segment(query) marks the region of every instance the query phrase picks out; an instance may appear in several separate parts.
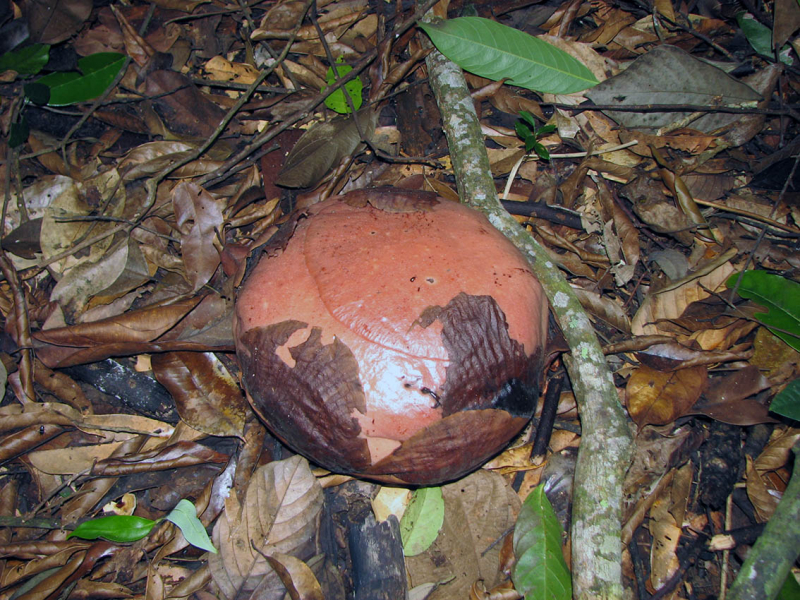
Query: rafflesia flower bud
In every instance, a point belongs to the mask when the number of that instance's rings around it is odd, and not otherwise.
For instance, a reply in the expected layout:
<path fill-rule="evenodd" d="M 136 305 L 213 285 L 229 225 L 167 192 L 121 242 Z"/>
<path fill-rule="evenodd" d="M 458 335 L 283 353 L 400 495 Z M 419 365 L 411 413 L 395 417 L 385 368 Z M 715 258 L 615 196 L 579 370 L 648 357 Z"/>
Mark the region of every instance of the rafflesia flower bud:
<path fill-rule="evenodd" d="M 234 331 L 244 386 L 256 412 L 276 435 L 289 446 L 327 469 L 388 482 L 428 486 L 461 477 L 501 450 L 527 424 L 539 395 L 548 302 L 522 254 L 477 211 L 425 192 L 380 188 L 353 192 L 326 200 L 294 218 L 266 248 L 238 294 Z"/>

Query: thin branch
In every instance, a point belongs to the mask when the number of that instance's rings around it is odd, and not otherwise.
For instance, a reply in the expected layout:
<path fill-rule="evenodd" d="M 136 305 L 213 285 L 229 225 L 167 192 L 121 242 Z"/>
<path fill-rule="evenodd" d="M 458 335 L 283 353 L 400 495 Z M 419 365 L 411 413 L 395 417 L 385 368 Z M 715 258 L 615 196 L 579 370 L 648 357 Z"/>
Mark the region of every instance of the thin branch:
<path fill-rule="evenodd" d="M 572 528 L 573 582 L 575 597 L 583 600 L 622 598 L 622 483 L 630 462 L 632 447 L 631 434 L 603 354 L 590 322 L 574 293 L 546 251 L 500 205 L 491 175 L 488 158 L 475 108 L 461 70 L 438 52 L 432 52 L 426 59 L 430 81 L 441 113 L 456 177 L 459 195 L 462 200 L 484 212 L 492 224 L 508 237 L 528 258 L 535 274 L 544 288 L 572 351 L 572 356 L 565 358 L 580 411 L 583 430 L 575 476 Z M 429 12 L 425 20 L 433 18 Z"/>

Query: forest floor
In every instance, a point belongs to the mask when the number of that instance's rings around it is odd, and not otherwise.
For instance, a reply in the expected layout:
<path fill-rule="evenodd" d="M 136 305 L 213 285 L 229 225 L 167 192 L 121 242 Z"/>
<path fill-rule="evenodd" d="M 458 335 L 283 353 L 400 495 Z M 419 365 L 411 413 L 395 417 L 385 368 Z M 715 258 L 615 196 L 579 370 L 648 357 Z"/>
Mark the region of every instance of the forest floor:
<path fill-rule="evenodd" d="M 416 24 L 427 5 L 357 0 L 231 3 L 220 0 L 160 0 L 114 4 L 84 0 L 43 0 L 4 7 L 0 52 L 0 172 L 3 189 L 0 307 L 4 320 L 0 365 L 0 598 L 234 598 L 511 600 L 564 586 L 553 598 L 570 598 L 572 479 L 582 443 L 581 414 L 568 376 L 550 395 L 556 422 L 534 446 L 540 417 L 478 471 L 438 488 L 411 490 L 330 473 L 284 446 L 252 411 L 243 388 L 232 333 L 234 298 L 248 270 L 247 256 L 320 200 L 357 189 L 388 186 L 460 200 L 440 110 L 428 79 L 429 38 Z M 749 551 L 779 506 L 791 477 L 800 415 L 800 190 L 798 106 L 800 5 L 794 0 L 731 3 L 543 2 L 454 0 L 446 15 L 484 17 L 544 39 L 584 64 L 600 84 L 574 93 L 540 93 L 466 73 L 502 204 L 546 251 L 576 292 L 602 346 L 634 444 L 625 482 L 606 502 L 620 509 L 620 598 L 724 599 Z M 563 531 L 560 549 L 541 533 L 531 542 L 515 540 L 514 525 L 535 528 L 530 511 L 536 490 L 545 490 Z M 344 96 L 331 94 L 333 58 L 361 110 L 356 121 Z M 796 565 L 779 594 L 800 598 Z M 413 495 L 424 519 L 398 521 Z M 547 379 L 561 380 L 562 357 L 554 350 Z M 103 515 L 136 515 L 140 520 L 92 522 Z M 69 535 L 79 524 L 88 522 L 88 540 Z M 181 500 L 190 501 L 188 518 L 172 512 Z M 204 550 L 204 527 L 216 552 Z"/>

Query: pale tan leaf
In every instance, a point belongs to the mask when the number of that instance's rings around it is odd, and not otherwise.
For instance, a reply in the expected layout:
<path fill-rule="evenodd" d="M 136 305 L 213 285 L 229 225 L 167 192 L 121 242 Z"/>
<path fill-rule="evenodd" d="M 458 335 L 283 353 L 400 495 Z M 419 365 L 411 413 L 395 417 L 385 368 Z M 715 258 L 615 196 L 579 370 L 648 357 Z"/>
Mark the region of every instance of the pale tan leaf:
<path fill-rule="evenodd" d="M 572 287 L 584 309 L 588 311 L 593 316 L 625 333 L 630 333 L 631 329 L 631 324 L 630 320 L 619 304 L 609 297 L 577 287 Z"/>
<path fill-rule="evenodd" d="M 213 543 L 220 553 L 209 555 L 209 565 L 214 581 L 226 599 L 250 596 L 265 600 L 281 600 L 287 591 L 263 555 L 277 552 L 291 555 L 301 560 L 307 560 L 315 554 L 323 496 L 322 488 L 312 474 L 306 460 L 298 455 L 289 459 L 270 463 L 258 469 L 253 475 L 242 501 L 234 489 L 227 499 L 224 514 L 217 520 L 213 532 Z"/>
<path fill-rule="evenodd" d="M 310 567 L 302 561 L 290 555 L 279 553 L 274 553 L 266 556 L 267 561 L 276 572 L 293 600 L 325 600 L 320 584 Z"/>
<path fill-rule="evenodd" d="M 669 495 L 668 494 L 657 499 L 650 511 L 650 522 L 649 527 L 653 540 L 651 548 L 651 572 L 650 577 L 653 588 L 659 590 L 680 567 L 680 562 L 677 557 L 676 552 L 681 535 L 681 528 L 677 525 L 673 516 L 669 511 L 670 507 Z"/>
<path fill-rule="evenodd" d="M 110 198 L 110 202 L 102 216 L 121 217 L 126 203 L 125 187 L 120 184 L 120 176 L 116 169 L 112 169 L 84 182 L 62 188 L 59 196 L 53 199 L 44 212 L 40 235 L 40 241 L 43 257 L 49 259 L 62 254 L 85 237 L 91 226 L 91 233 L 93 237 L 113 229 L 117 224 L 112 222 L 92 221 L 86 220 L 101 207 L 93 205 L 100 198 Z M 93 245 L 88 253 L 66 257 L 51 264 L 50 268 L 62 273 L 67 269 L 85 261 L 98 261 L 112 244 L 113 240 L 110 236 Z"/>
<path fill-rule="evenodd" d="M 762 523 L 767 522 L 774 512 L 779 502 L 779 498 L 767 484 L 756 469 L 753 460 L 747 456 L 746 471 L 746 488 L 747 494 L 755 510 L 758 521 Z"/>
<path fill-rule="evenodd" d="M 757 471 L 761 473 L 778 470 L 786 465 L 792 452 L 791 449 L 800 437 L 800 429 L 796 428 L 789 428 L 784 430 L 776 430 L 773 435 L 770 441 L 754 462 L 754 466 Z"/>
<path fill-rule="evenodd" d="M 637 312 L 632 321 L 632 331 L 634 335 L 656 335 L 670 333 L 660 328 L 657 321 L 679 318 L 687 306 L 693 302 L 706 298 L 711 295 L 706 289 L 717 291 L 724 288 L 725 281 L 735 270 L 730 262 L 726 262 L 709 273 L 697 279 L 688 282 L 669 291 L 657 294 L 650 294 Z"/>
<path fill-rule="evenodd" d="M 115 247 L 108 249 L 97 262 L 84 262 L 66 271 L 51 293 L 51 299 L 59 303 L 70 316 L 75 316 L 86 308 L 92 296 L 114 296 L 123 294 L 140 286 L 148 281 L 150 277 L 147 263 L 136 242 L 129 238 L 119 240 Z"/>

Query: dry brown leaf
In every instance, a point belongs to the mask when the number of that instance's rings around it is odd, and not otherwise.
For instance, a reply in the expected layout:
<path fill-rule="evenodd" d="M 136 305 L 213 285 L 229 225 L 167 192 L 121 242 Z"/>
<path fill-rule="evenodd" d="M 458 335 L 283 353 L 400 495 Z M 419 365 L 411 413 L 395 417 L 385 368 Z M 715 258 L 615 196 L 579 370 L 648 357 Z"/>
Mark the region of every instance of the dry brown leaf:
<path fill-rule="evenodd" d="M 515 521 L 520 505 L 519 498 L 500 475 L 486 471 L 480 470 L 457 482 L 443 486 L 442 491 L 445 503 L 445 520 L 439 535 L 431 547 L 420 555 L 405 558 L 411 587 L 431 582 L 444 582 L 428 597 L 432 600 L 444 600 L 467 597 L 472 583 L 477 579 L 483 579 L 487 585 L 494 586 L 498 580 L 499 553 L 501 545 L 497 544 L 484 554 L 490 546 L 509 530 Z"/>
<path fill-rule="evenodd" d="M 176 403 L 176 407 L 183 421 L 195 429 L 216 436 L 234 436 L 243 438 L 245 421 L 250 412 L 248 404 L 239 385 L 224 365 L 213 353 L 181 352 L 174 352 L 155 355 L 150 359 L 155 377 L 169 391 Z"/>
<path fill-rule="evenodd" d="M 792 453 L 791 449 L 800 437 L 800 429 L 796 428 L 787 428 L 783 430 L 776 430 L 768 444 L 754 462 L 755 469 L 761 473 L 778 470 L 786 465 Z"/>
<path fill-rule="evenodd" d="M 93 466 L 91 473 L 95 475 L 118 476 L 184 467 L 209 463 L 224 463 L 229 460 L 229 456 L 215 451 L 198 443 L 187 441 L 181 441 L 165 447 L 137 454 L 127 455 L 123 458 L 110 458 L 99 461 Z"/>
<path fill-rule="evenodd" d="M 181 183 L 173 190 L 172 197 L 177 226 L 181 234 L 181 250 L 187 278 L 195 292 L 206 284 L 214 274 L 220 263 L 220 254 L 215 243 L 221 234 L 224 221 L 223 211 L 225 207 L 225 201 L 214 197 L 205 190 L 193 183 Z"/>
<path fill-rule="evenodd" d="M 76 33 L 90 16 L 93 4 L 90 0 L 71 0 L 67 1 L 51 0 L 33 0 L 25 4 L 28 21 L 27 27 L 30 41 L 53 45 L 68 39 Z"/>
<path fill-rule="evenodd" d="M 263 555 L 277 553 L 288 554 L 305 561 L 315 554 L 323 496 L 322 489 L 310 470 L 307 461 L 298 455 L 289 459 L 270 463 L 260 468 L 254 474 L 243 498 L 233 489 L 226 501 L 225 513 L 217 520 L 213 532 L 213 543 L 220 553 L 209 556 L 209 568 L 216 583 L 225 598 L 229 599 L 250 596 L 265 600 L 282 600 L 287 591 Z"/>
<path fill-rule="evenodd" d="M 4 463 L 33 449 L 61 434 L 64 430 L 62 427 L 51 424 L 36 424 L 17 431 L 0 439 L 0 463 Z"/>
<path fill-rule="evenodd" d="M 670 333 L 659 326 L 658 321 L 679 318 L 689 304 L 704 299 L 711 295 L 706 289 L 716 291 L 724 288 L 725 281 L 736 269 L 728 262 L 705 275 L 672 290 L 654 295 L 650 294 L 642 304 L 632 320 L 632 330 L 635 335 L 654 335 Z"/>
<path fill-rule="evenodd" d="M 774 512 L 777 507 L 780 497 L 774 493 L 776 492 L 759 473 L 750 457 L 746 457 L 746 488 L 747 494 L 755 510 L 758 521 L 762 523 L 767 522 Z"/>
<path fill-rule="evenodd" d="M 649 424 L 667 424 L 687 413 L 699 398 L 705 388 L 707 379 L 707 368 L 702 366 L 692 367 L 673 372 L 665 373 L 642 366 L 633 373 L 628 382 L 626 389 L 626 404 L 631 417 L 639 427 Z"/>
<path fill-rule="evenodd" d="M 122 342 L 140 342 L 154 340 L 170 329 L 200 303 L 202 298 L 194 297 L 130 312 L 111 319 L 36 332 L 33 337 L 39 341 L 62 346 L 85 347 Z"/>
<path fill-rule="evenodd" d="M 650 581 L 654 589 L 659 590 L 680 567 L 680 562 L 676 554 L 681 535 L 681 528 L 677 523 L 670 511 L 671 506 L 669 490 L 664 490 L 661 497 L 656 500 L 651 509 L 649 527 L 653 540 L 651 548 L 650 565 L 651 569 Z"/>
<path fill-rule="evenodd" d="M 125 53 L 140 67 L 144 67 L 157 52 L 143 39 L 121 11 L 117 9 L 113 4 L 110 7 L 119 24 L 120 29 L 122 33 L 125 49 Z"/>
<path fill-rule="evenodd" d="M 309 128 L 296 143 L 286 158 L 277 182 L 281 186 L 296 188 L 312 187 L 319 183 L 341 160 L 355 152 L 361 143 L 358 129 L 352 116 L 344 116 L 335 118 L 328 122 L 320 122 Z M 374 134 L 378 114 L 373 109 L 362 109 L 357 114 L 360 129 L 369 140 Z"/>
<path fill-rule="evenodd" d="M 291 555 L 279 553 L 264 555 L 270 565 L 278 575 L 293 600 L 324 600 L 324 596 L 320 585 L 312 570 L 307 564 Z"/>
<path fill-rule="evenodd" d="M 620 305 L 610 297 L 577 287 L 573 287 L 573 290 L 577 296 L 583 308 L 595 317 L 608 324 L 625 333 L 630 333 L 631 329 L 630 319 L 625 313 Z"/>

